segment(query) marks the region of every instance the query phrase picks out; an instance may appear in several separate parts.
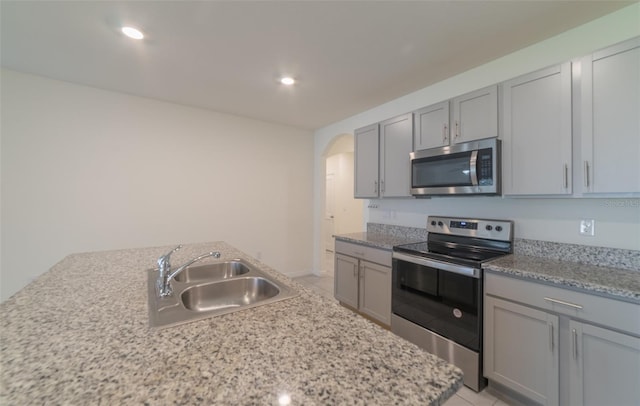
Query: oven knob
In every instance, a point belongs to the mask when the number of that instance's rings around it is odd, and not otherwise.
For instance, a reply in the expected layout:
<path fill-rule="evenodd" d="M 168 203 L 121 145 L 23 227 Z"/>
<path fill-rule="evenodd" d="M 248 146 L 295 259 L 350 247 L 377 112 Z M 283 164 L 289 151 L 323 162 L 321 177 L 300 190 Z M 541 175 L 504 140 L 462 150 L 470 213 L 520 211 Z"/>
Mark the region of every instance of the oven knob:
<path fill-rule="evenodd" d="M 441 221 L 439 221 L 438 224 L 438 226 L 442 227 L 443 226 L 443 222 Z"/>
<path fill-rule="evenodd" d="M 431 220 L 431 225 L 433 226 L 437 226 L 435 225 L 437 224 L 435 220 L 433 220 L 432 222 Z"/>
<path fill-rule="evenodd" d="M 500 226 L 496 226 L 495 229 L 496 231 L 500 232 L 502 231 L 502 227 Z"/>
<path fill-rule="evenodd" d="M 488 231 L 490 231 L 494 228 L 490 225 L 486 225 L 485 229 Z"/>

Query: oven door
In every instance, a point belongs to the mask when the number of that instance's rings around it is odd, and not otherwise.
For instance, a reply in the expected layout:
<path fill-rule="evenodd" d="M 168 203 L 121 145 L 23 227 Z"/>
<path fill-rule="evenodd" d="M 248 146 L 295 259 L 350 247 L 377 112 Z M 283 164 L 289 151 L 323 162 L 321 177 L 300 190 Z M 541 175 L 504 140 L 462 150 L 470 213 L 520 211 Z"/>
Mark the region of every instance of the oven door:
<path fill-rule="evenodd" d="M 481 347 L 482 321 L 482 284 L 480 270 L 429 260 L 400 253 L 394 253 L 393 265 L 392 312 L 397 315 L 474 351 L 479 352 Z"/>

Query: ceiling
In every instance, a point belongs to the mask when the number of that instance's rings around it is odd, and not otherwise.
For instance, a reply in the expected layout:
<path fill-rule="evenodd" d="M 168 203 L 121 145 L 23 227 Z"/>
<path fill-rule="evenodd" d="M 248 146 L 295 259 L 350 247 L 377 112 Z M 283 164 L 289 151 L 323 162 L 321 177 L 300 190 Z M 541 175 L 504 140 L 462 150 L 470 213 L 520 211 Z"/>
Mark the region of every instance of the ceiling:
<path fill-rule="evenodd" d="M 291 1 L 2 1 L 0 5 L 1 64 L 6 68 L 71 82 L 309 129 L 316 129 L 353 115 L 567 30 L 614 11 L 633 2 L 599 1 Z M 131 40 L 120 33 L 123 23 L 139 27 L 147 36 L 141 41 Z M 283 74 L 293 75 L 299 82 L 290 88 L 276 81 Z"/>

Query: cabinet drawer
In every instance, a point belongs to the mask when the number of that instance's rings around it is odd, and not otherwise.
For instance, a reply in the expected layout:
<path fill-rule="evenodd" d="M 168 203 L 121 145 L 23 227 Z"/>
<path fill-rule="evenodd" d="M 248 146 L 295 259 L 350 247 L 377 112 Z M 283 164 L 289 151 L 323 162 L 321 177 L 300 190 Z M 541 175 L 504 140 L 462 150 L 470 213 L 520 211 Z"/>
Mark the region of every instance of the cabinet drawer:
<path fill-rule="evenodd" d="M 525 304 L 554 313 L 568 316 L 615 329 L 635 335 L 640 337 L 640 305 L 607 298 L 519 279 L 490 272 L 485 272 L 485 294 L 494 296 Z"/>
<path fill-rule="evenodd" d="M 335 252 L 346 255 L 363 259 L 367 261 L 376 263 L 390 267 L 392 266 L 392 255 L 391 251 L 369 247 L 363 245 L 336 240 L 335 243 Z"/>

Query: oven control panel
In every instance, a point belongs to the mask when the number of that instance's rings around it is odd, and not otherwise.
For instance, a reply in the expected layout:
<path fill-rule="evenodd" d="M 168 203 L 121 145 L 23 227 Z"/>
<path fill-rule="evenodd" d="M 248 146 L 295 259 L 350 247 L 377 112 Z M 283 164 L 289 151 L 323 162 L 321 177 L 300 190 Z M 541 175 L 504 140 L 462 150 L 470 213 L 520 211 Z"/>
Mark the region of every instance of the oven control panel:
<path fill-rule="evenodd" d="M 513 221 L 507 220 L 481 219 L 429 216 L 427 222 L 427 231 L 435 233 L 483 238 L 504 241 L 512 241 L 513 237 Z"/>

